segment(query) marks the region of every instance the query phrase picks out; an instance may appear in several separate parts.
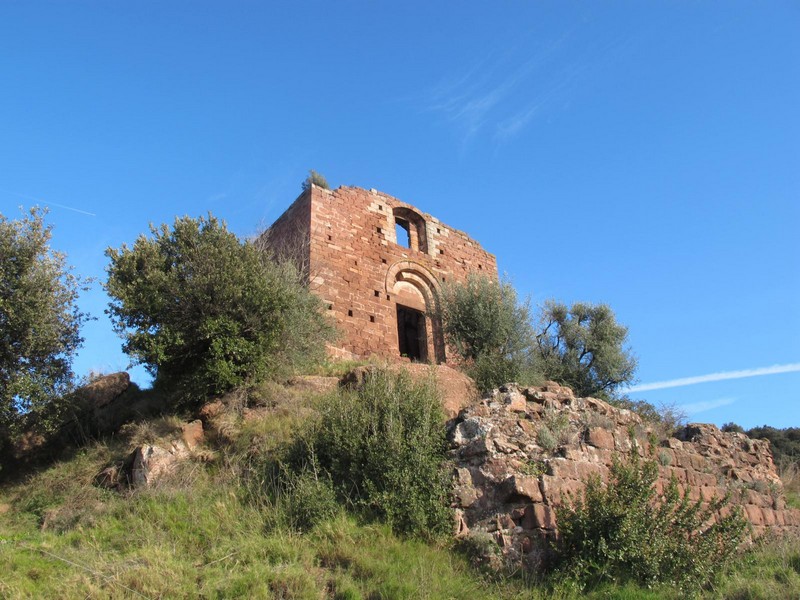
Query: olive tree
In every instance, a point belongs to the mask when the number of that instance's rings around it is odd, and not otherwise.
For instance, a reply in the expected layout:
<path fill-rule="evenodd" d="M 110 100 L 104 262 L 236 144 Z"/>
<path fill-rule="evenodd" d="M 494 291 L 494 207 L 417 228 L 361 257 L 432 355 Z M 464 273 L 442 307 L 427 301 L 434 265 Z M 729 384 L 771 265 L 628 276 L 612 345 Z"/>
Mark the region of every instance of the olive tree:
<path fill-rule="evenodd" d="M 59 424 L 66 407 L 64 397 L 72 383 L 71 362 L 82 341 L 79 330 L 88 317 L 77 306 L 77 297 L 87 281 L 75 275 L 67 264 L 65 255 L 50 248 L 52 227 L 44 223 L 45 209 L 31 208 L 27 215 L 17 220 L 9 220 L 0 213 L 0 445 L 25 426 L 35 424 L 38 429 L 45 431 Z"/>
<path fill-rule="evenodd" d="M 124 338 L 124 349 L 136 363 L 144 364 L 159 383 L 176 392 L 181 403 L 197 401 L 247 383 L 253 383 L 285 373 L 324 356 L 326 341 L 332 337 L 332 328 L 320 311 L 320 301 L 305 288 L 293 266 L 277 263 L 250 243 L 241 241 L 220 221 L 210 215 L 206 218 L 177 218 L 173 225 L 151 226 L 150 236 L 142 235 L 130 246 L 106 250 L 110 260 L 106 288 L 112 299 L 108 312 L 116 329 Z"/>
<path fill-rule="evenodd" d="M 570 307 L 550 299 L 542 307 L 536 332 L 536 361 L 538 370 L 547 378 L 569 386 L 580 396 L 612 397 L 618 389 L 633 381 L 638 361 L 627 346 L 627 328 L 617 322 L 613 311 L 606 304 L 575 303 Z"/>
<path fill-rule="evenodd" d="M 438 314 L 448 346 L 456 352 L 465 369 L 476 381 L 479 387 L 484 389 L 517 380 L 530 365 L 530 352 L 533 338 L 529 304 L 525 302 L 520 303 L 515 290 L 509 282 L 471 274 L 463 282 L 447 283 L 442 288 L 438 304 Z"/>

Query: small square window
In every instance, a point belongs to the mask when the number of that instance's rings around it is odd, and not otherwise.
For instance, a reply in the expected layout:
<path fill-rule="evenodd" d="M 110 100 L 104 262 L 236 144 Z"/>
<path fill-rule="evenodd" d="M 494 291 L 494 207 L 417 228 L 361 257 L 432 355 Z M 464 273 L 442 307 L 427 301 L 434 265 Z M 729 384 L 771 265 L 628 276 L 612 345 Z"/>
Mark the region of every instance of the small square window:
<path fill-rule="evenodd" d="M 380 295 L 380 292 L 377 290 L 374 291 L 374 296 L 377 297 L 381 296 Z"/>
<path fill-rule="evenodd" d="M 383 264 L 386 264 L 387 262 L 385 258 L 382 258 L 381 260 Z"/>
<path fill-rule="evenodd" d="M 436 231 L 438 235 L 438 233 L 441 233 L 441 229 L 439 228 L 438 227 Z"/>
<path fill-rule="evenodd" d="M 375 322 L 375 318 L 374 315 L 370 315 L 370 322 L 373 323 Z"/>
<path fill-rule="evenodd" d="M 443 249 L 439 249 L 439 254 L 442 255 L 444 254 L 444 250 Z"/>
<path fill-rule="evenodd" d="M 327 236 L 328 241 L 332 241 L 332 236 L 330 235 Z"/>
<path fill-rule="evenodd" d="M 353 316 L 353 312 L 352 310 L 348 310 L 348 317 L 352 317 Z"/>
<path fill-rule="evenodd" d="M 384 210 L 383 209 L 383 206 L 382 205 L 378 205 L 379 212 L 380 211 Z"/>
<path fill-rule="evenodd" d="M 333 310 L 333 304 L 328 304 L 327 307 L 328 310 Z"/>
<path fill-rule="evenodd" d="M 382 229 L 381 227 L 377 227 L 376 230 L 378 234 L 381 234 L 382 233 Z"/>

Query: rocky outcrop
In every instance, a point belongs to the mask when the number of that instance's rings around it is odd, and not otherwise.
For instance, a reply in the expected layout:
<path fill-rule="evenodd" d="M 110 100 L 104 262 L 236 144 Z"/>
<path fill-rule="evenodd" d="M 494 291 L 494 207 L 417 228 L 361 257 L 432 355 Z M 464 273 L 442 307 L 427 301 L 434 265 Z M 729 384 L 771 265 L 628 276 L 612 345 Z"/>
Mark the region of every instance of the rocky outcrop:
<path fill-rule="evenodd" d="M 116 490 L 131 487 L 152 487 L 176 471 L 181 464 L 192 458 L 200 445 L 204 440 L 203 424 L 199 419 L 191 422 L 183 424 L 178 432 L 168 438 L 137 447 L 123 462 L 103 469 L 94 479 L 95 485 Z"/>
<path fill-rule="evenodd" d="M 692 500 L 706 501 L 732 493 L 732 503 L 742 506 L 756 536 L 767 531 L 800 533 L 800 511 L 786 508 L 781 482 L 774 467 L 768 442 L 753 440 L 740 433 L 723 433 L 713 425 L 693 424 L 686 427 L 673 438 L 659 439 L 658 432 L 633 413 L 593 398 L 576 398 L 570 389 L 549 383 L 542 387 L 521 388 L 511 385 L 495 391 L 479 403 L 465 409 L 451 422 L 448 434 L 455 466 L 455 501 L 458 535 L 492 536 L 506 561 L 536 568 L 551 540 L 557 536 L 557 511 L 568 495 L 581 492 L 588 477 L 595 475 L 606 481 L 613 458 L 633 450 L 658 460 L 660 474 L 655 489 L 659 494 L 673 477 Z"/>

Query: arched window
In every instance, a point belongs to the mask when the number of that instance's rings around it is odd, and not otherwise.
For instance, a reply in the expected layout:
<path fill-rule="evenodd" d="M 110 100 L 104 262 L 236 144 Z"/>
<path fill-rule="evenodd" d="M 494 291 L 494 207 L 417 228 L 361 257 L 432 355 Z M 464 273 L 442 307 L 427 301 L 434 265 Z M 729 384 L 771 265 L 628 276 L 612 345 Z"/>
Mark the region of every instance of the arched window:
<path fill-rule="evenodd" d="M 397 243 L 410 249 L 422 252 L 427 254 L 427 239 L 425 223 L 424 219 L 417 213 L 409 208 L 401 207 L 396 207 L 393 210 Z"/>

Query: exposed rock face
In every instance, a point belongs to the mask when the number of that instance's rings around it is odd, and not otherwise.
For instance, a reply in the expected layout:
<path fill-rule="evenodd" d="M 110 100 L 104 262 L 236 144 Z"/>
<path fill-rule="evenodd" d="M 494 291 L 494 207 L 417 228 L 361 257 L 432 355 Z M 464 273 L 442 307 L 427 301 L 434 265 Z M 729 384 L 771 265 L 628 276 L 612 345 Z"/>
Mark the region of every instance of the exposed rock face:
<path fill-rule="evenodd" d="M 678 437 L 657 441 L 655 434 L 636 414 L 593 398 L 575 398 L 571 390 L 552 383 L 544 386 L 522 389 L 510 384 L 463 411 L 450 424 L 451 455 L 455 461 L 455 502 L 458 536 L 479 531 L 493 536 L 507 562 L 536 568 L 548 548 L 547 540 L 557 535 L 557 510 L 567 495 L 581 492 L 588 477 L 595 474 L 607 481 L 613 456 L 632 451 L 634 438 L 639 453 L 656 458 L 661 466 L 656 491 L 660 493 L 674 475 L 681 490 L 688 489 L 690 498 L 708 500 L 733 492 L 732 503 L 742 505 L 756 536 L 770 528 L 779 532 L 800 533 L 800 511 L 786 508 L 781 481 L 776 472 L 768 442 L 752 440 L 743 434 L 722 432 L 713 425 L 691 424 L 678 433 Z"/>
<path fill-rule="evenodd" d="M 204 440 L 203 424 L 199 419 L 185 424 L 172 438 L 138 447 L 120 464 L 112 465 L 104 469 L 94 477 L 94 484 L 109 489 L 123 489 L 127 487 L 150 487 L 157 484 L 160 480 L 174 472 L 181 463 L 191 458 L 198 447 Z"/>
<path fill-rule="evenodd" d="M 100 377 L 91 383 L 79 389 L 77 394 L 81 402 L 88 408 L 95 409 L 99 409 L 108 405 L 120 396 L 123 392 L 127 390 L 130 384 L 130 378 L 128 372 L 119 372 Z"/>
<path fill-rule="evenodd" d="M 203 428 L 201 420 L 195 420 L 182 426 L 180 438 L 155 445 L 147 445 L 137 448 L 132 455 L 133 459 L 129 477 L 130 483 L 133 487 L 152 486 L 162 478 L 174 472 L 178 465 L 191 457 L 192 453 L 203 440 Z"/>

